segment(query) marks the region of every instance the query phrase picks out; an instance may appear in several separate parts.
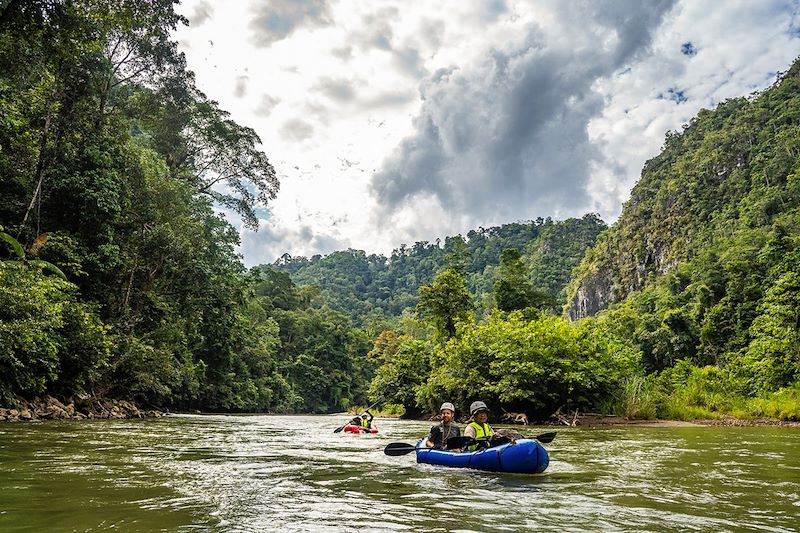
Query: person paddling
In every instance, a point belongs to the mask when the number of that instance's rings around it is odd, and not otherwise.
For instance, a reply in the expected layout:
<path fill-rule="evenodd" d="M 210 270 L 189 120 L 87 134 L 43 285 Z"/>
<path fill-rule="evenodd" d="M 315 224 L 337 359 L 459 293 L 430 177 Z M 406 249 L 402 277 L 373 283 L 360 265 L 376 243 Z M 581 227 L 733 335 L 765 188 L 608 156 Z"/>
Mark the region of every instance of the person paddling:
<path fill-rule="evenodd" d="M 372 426 L 372 421 L 374 417 L 370 411 L 368 410 L 360 416 L 360 425 L 363 431 L 369 430 Z"/>
<path fill-rule="evenodd" d="M 455 413 L 455 408 L 453 404 L 449 402 L 444 402 L 440 408 L 441 422 L 433 426 L 430 431 L 425 443 L 426 447 L 431 448 L 445 449 L 448 438 L 460 436 L 460 429 L 453 421 Z"/>
<path fill-rule="evenodd" d="M 495 432 L 488 423 L 489 409 L 483 401 L 474 401 L 470 407 L 470 412 L 472 420 L 466 427 L 464 433 L 465 437 L 471 437 L 474 439 L 479 439 L 483 438 L 490 439 Z M 477 444 L 466 447 L 467 451 L 473 451 L 479 448 Z M 487 447 L 489 442 L 485 442 L 481 447 Z"/>
<path fill-rule="evenodd" d="M 361 427 L 363 431 L 369 430 L 372 426 L 372 421 L 374 417 L 371 412 L 365 410 L 365 412 L 351 419 L 349 422 L 350 425 L 357 426 Z"/>

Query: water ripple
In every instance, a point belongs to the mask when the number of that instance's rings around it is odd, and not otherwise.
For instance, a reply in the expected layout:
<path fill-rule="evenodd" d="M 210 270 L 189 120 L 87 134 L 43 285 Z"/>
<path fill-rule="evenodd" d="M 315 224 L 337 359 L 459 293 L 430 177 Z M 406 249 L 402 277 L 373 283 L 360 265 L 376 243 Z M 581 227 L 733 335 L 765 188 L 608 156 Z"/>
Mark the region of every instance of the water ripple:
<path fill-rule="evenodd" d="M 549 448 L 551 463 L 545 474 L 530 476 L 479 472 L 416 464 L 413 454 L 392 458 L 381 453 L 387 442 L 412 442 L 427 431 L 429 423 L 378 419 L 381 434 L 360 436 L 331 432 L 342 423 L 342 416 L 185 416 L 150 420 L 0 425 L 0 531 L 132 529 L 154 531 L 601 531 L 796 531 L 800 522 L 800 431 L 782 428 L 641 428 L 590 430 L 562 429 Z"/>

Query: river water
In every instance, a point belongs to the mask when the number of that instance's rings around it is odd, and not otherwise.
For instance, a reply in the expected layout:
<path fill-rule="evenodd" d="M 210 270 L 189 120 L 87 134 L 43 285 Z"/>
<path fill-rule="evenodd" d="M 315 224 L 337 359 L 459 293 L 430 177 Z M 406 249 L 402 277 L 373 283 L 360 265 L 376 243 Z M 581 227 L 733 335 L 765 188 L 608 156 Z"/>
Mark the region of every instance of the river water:
<path fill-rule="evenodd" d="M 382 433 L 372 436 L 333 434 L 333 429 L 345 422 L 341 416 L 272 416 L 174 415 L 162 419 L 0 424 L 0 531 L 403 531 L 800 531 L 800 429 L 683 427 L 675 428 L 558 429 L 556 440 L 546 446 L 552 460 L 544 475 L 497 474 L 416 464 L 414 454 L 398 457 L 384 456 L 383 447 L 394 440 L 412 443 L 429 429 L 429 423 L 376 419 Z M 530 435 L 555 428 L 525 428 Z"/>

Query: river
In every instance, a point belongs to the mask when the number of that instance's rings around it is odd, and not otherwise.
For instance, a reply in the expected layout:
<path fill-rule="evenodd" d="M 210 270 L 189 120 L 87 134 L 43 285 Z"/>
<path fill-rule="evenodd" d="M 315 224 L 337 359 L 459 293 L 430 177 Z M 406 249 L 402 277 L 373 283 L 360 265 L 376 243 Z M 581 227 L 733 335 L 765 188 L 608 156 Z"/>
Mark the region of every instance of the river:
<path fill-rule="evenodd" d="M 383 446 L 392 441 L 414 442 L 431 424 L 423 422 L 377 419 L 381 433 L 372 437 L 331 432 L 344 422 L 341 416 L 173 415 L 162 419 L 0 424 L 0 531 L 405 531 L 800 531 L 800 429 L 687 427 L 665 428 L 558 429 L 556 440 L 546 446 L 552 459 L 546 473 L 532 476 L 488 473 L 415 464 L 414 454 L 394 458 L 382 454 Z M 554 429 L 525 429 L 530 434 Z"/>

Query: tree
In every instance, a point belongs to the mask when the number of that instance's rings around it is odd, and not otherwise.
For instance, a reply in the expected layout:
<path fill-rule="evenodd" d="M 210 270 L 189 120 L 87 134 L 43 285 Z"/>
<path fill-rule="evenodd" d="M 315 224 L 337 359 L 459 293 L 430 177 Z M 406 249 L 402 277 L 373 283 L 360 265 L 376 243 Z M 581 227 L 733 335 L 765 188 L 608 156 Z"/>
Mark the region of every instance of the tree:
<path fill-rule="evenodd" d="M 464 409 L 477 396 L 496 406 L 504 405 L 527 411 L 530 416 L 547 417 L 559 407 L 568 404 L 585 409 L 599 409 L 603 401 L 614 393 L 623 379 L 633 372 L 634 353 L 603 329 L 591 324 L 575 326 L 558 317 L 542 315 L 532 320 L 521 311 L 507 313 L 493 313 L 484 323 L 466 325 L 459 336 L 437 347 L 430 359 L 441 361 L 432 371 L 427 383 L 417 389 L 425 396 L 449 399 Z"/>
<path fill-rule="evenodd" d="M 209 196 L 221 205 L 233 210 L 242 216 L 247 227 L 258 230 L 258 220 L 255 210 L 258 205 L 264 206 L 278 195 L 279 183 L 273 167 L 262 150 L 260 139 L 252 128 L 242 126 L 229 118 L 229 114 L 195 88 L 192 77 L 185 76 L 172 78 L 156 91 L 140 89 L 132 95 L 132 104 L 141 116 L 138 124 L 151 146 L 164 156 L 173 177 L 187 182 L 199 193 Z"/>
<path fill-rule="evenodd" d="M 414 340 L 406 336 L 400 336 L 391 344 L 389 349 L 383 352 L 384 363 L 379 367 L 369 388 L 371 397 L 382 397 L 389 403 L 403 405 L 406 417 L 413 417 L 421 413 L 417 401 L 418 388 L 424 384 L 430 373 L 430 358 L 429 347 L 424 341 Z"/>
<path fill-rule="evenodd" d="M 472 297 L 467 289 L 465 279 L 461 272 L 452 268 L 446 268 L 438 274 L 430 284 L 423 285 L 419 290 L 419 301 L 416 307 L 416 311 L 419 316 L 431 320 L 440 340 L 444 341 L 456 335 L 456 322 L 465 319 L 474 308 Z"/>
<path fill-rule="evenodd" d="M 526 269 L 519 251 L 512 248 L 507 248 L 501 253 L 500 265 L 496 270 L 496 277 L 493 287 L 495 299 L 498 308 L 504 311 L 512 311 L 540 305 L 545 301 L 549 301 L 544 293 L 536 291 L 528 279 Z"/>
<path fill-rule="evenodd" d="M 800 272 L 787 272 L 769 289 L 759 308 L 761 314 L 754 320 L 750 330 L 753 337 L 744 358 L 744 367 L 739 370 L 748 377 L 752 391 L 756 393 L 770 392 L 790 385 L 800 379 Z"/>

